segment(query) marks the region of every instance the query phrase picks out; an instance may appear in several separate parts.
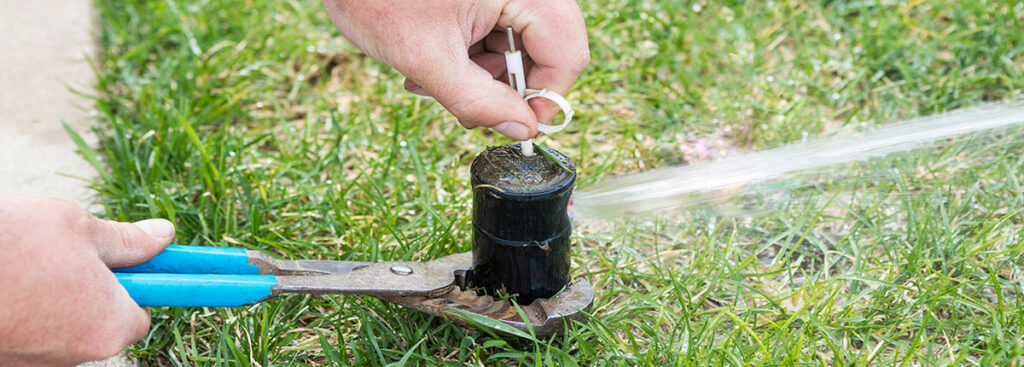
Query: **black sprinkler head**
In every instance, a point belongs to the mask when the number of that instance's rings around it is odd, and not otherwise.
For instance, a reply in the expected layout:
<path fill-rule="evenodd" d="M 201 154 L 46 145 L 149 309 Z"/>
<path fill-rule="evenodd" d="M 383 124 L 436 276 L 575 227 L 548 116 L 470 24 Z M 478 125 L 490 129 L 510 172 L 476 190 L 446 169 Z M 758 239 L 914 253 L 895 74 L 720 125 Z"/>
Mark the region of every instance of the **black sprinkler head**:
<path fill-rule="evenodd" d="M 539 153 L 528 157 L 521 154 L 519 143 L 488 148 L 474 159 L 471 169 L 471 180 L 473 187 L 473 268 L 468 279 L 471 287 L 478 287 L 493 295 L 500 292 L 515 296 L 518 303 L 526 305 L 536 299 L 552 297 L 569 283 L 571 222 L 567 210 L 576 176 L 574 163 L 565 155 L 552 149 L 538 146 Z"/>

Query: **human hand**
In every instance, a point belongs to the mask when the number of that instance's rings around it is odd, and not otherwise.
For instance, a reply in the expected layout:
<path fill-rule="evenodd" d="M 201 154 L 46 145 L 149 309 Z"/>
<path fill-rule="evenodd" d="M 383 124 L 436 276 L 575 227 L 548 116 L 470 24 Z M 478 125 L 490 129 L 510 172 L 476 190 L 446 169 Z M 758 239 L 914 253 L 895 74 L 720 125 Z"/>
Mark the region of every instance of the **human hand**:
<path fill-rule="evenodd" d="M 504 54 L 510 47 L 505 28 L 509 27 L 522 36 L 515 48 L 523 50 L 527 87 L 535 89 L 545 88 L 560 94 L 568 91 L 590 59 L 585 26 L 580 10 L 573 0 L 447 0 L 425 1 L 388 0 L 374 1 L 345 0 L 323 0 L 330 18 L 345 37 L 369 55 L 390 65 L 407 77 L 405 87 L 412 92 L 432 96 L 454 115 L 465 128 L 490 127 L 515 140 L 525 140 L 537 135 L 537 122 L 550 122 L 559 108 L 549 101 L 537 98 L 527 102 L 508 86 Z"/>
<path fill-rule="evenodd" d="M 138 306 L 108 268 L 134 265 L 148 260 L 164 249 L 174 237 L 174 227 L 168 220 L 151 219 L 133 223 L 123 223 L 99 219 L 73 203 L 59 200 L 0 195 L 0 365 L 73 365 L 114 355 L 147 334 L 150 322 L 149 311 Z"/>

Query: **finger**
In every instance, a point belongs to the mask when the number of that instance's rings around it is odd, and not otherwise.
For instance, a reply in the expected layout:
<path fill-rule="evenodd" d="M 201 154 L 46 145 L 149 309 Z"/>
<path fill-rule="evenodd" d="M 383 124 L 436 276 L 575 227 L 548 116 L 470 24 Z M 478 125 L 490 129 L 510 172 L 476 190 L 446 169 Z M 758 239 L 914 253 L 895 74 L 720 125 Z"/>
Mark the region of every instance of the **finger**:
<path fill-rule="evenodd" d="M 125 289 L 111 273 L 111 277 L 112 311 L 108 316 L 111 329 L 107 333 L 113 346 L 112 355 L 116 354 L 128 346 L 144 337 L 149 332 L 151 317 L 149 308 L 140 308 Z"/>
<path fill-rule="evenodd" d="M 446 65 L 434 64 L 438 67 L 420 70 L 420 75 L 408 75 L 455 116 L 465 126 L 479 126 L 490 127 L 502 134 L 516 140 L 525 140 L 537 135 L 537 121 L 532 109 L 512 88 L 505 83 L 495 80 L 490 71 L 486 70 L 466 57 L 461 59 L 448 60 Z"/>
<path fill-rule="evenodd" d="M 507 80 L 505 60 L 503 54 L 488 52 L 479 52 L 478 54 L 470 53 L 470 59 L 479 66 L 489 72 L 493 78 L 500 81 Z M 415 94 L 426 96 L 430 96 L 423 88 L 410 79 L 406 78 L 404 82 L 404 88 L 408 91 Z"/>
<path fill-rule="evenodd" d="M 93 240 L 101 260 L 109 267 L 124 267 L 138 264 L 148 260 L 163 250 L 173 239 L 175 231 L 172 223 L 165 219 L 150 219 L 132 223 L 127 223 L 104 220 L 100 220 L 95 224 Z"/>
<path fill-rule="evenodd" d="M 486 52 L 471 56 L 470 59 L 480 67 L 487 71 L 493 79 L 507 83 L 507 67 L 504 56 L 505 55 L 491 52 Z"/>
<path fill-rule="evenodd" d="M 562 110 L 559 106 L 550 100 L 543 98 L 534 98 L 528 101 L 528 102 L 537 117 L 539 122 L 550 124 L 554 118 Z M 528 54 L 523 57 L 524 70 L 528 70 L 527 75 L 529 75 L 529 71 L 535 64 Z M 527 88 L 532 88 L 528 83 Z"/>
<path fill-rule="evenodd" d="M 118 284 L 120 291 L 119 302 L 123 305 L 125 322 L 122 342 L 123 346 L 122 349 L 146 336 L 149 330 L 151 321 L 151 310 L 147 307 L 140 307 L 125 289 Z"/>
<path fill-rule="evenodd" d="M 562 110 L 559 106 L 550 100 L 543 98 L 534 98 L 528 101 L 529 104 L 538 118 L 538 121 L 547 124 L 551 124 L 553 119 Z M 529 75 L 529 71 L 533 68 L 535 64 L 528 54 L 524 58 L 524 70 L 527 70 L 527 76 Z"/>
<path fill-rule="evenodd" d="M 429 94 L 420 86 L 410 79 L 406 78 L 404 82 L 404 87 L 407 91 L 415 94 L 429 97 Z"/>
<path fill-rule="evenodd" d="M 568 92 L 590 59 L 585 26 L 580 10 L 574 2 L 552 1 L 544 1 L 525 6 L 518 4 L 506 6 L 504 15 L 499 19 L 498 26 L 503 27 L 511 26 L 522 35 L 524 49 L 535 64 L 527 70 L 527 85 L 534 89 L 548 89 L 563 95 Z M 540 121 L 549 121 L 555 112 L 546 108 L 547 102 L 538 102 L 533 105 Z"/>
<path fill-rule="evenodd" d="M 551 125 L 555 117 L 562 110 L 559 106 L 550 100 L 543 98 L 533 98 L 527 102 L 537 117 L 539 122 Z"/>
<path fill-rule="evenodd" d="M 150 326 L 150 315 L 147 309 L 140 308 L 110 271 L 103 268 L 103 264 L 96 259 L 90 259 L 95 263 L 90 271 L 79 274 L 85 283 L 81 285 L 84 295 L 67 295 L 63 297 L 75 297 L 73 304 L 78 305 L 80 318 L 75 324 L 77 328 L 70 330 L 77 339 L 72 340 L 73 354 L 84 361 L 104 359 L 119 353 L 131 344 L 145 336 Z"/>
<path fill-rule="evenodd" d="M 468 48 L 468 55 L 472 56 L 478 54 L 490 51 L 486 49 L 484 43 L 482 42 L 477 42 L 473 44 Z"/>
<path fill-rule="evenodd" d="M 498 30 L 494 30 L 485 37 L 484 41 L 485 49 L 486 51 L 502 53 L 512 50 L 510 49 L 507 33 L 507 28 L 503 28 Z M 514 38 L 516 50 L 522 50 L 523 48 L 522 37 L 518 34 L 514 32 Z"/>

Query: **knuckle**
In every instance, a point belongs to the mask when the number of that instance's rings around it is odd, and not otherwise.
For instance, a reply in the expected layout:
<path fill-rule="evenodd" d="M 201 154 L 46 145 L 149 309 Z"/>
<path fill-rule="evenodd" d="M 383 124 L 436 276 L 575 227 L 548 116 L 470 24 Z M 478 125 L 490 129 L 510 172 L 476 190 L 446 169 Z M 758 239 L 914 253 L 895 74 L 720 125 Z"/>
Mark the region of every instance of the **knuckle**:
<path fill-rule="evenodd" d="M 461 95 L 457 95 L 449 104 L 447 108 L 459 121 L 464 126 L 479 126 L 480 122 L 476 116 L 481 107 L 487 107 L 481 105 L 480 100 L 475 98 L 467 98 Z"/>
<path fill-rule="evenodd" d="M 583 47 L 577 56 L 573 58 L 572 66 L 571 66 L 574 72 L 579 73 L 590 64 L 591 58 L 590 52 L 588 47 Z"/>
<path fill-rule="evenodd" d="M 116 224 L 112 226 L 117 235 L 117 240 L 121 243 L 117 243 L 123 248 L 133 248 L 137 242 L 133 232 L 127 226 L 123 225 L 116 225 L 120 223 L 112 223 L 110 224 Z M 146 236 L 141 238 L 147 238 Z"/>
<path fill-rule="evenodd" d="M 467 129 L 474 129 L 478 127 L 477 125 L 470 122 L 462 119 L 458 119 L 458 123 L 462 126 Z"/>
<path fill-rule="evenodd" d="M 95 218 L 87 211 L 76 204 L 72 202 L 60 199 L 45 199 L 45 202 L 40 206 L 54 214 L 53 217 L 58 223 L 75 232 L 82 233 L 90 232 L 95 224 Z"/>

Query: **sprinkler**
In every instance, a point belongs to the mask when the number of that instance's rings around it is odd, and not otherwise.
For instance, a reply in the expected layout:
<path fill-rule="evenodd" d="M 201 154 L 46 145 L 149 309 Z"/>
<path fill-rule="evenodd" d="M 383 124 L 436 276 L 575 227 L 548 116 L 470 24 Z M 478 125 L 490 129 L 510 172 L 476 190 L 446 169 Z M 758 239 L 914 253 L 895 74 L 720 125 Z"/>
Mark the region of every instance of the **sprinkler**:
<path fill-rule="evenodd" d="M 576 176 L 574 163 L 568 157 L 553 149 L 535 146 L 542 154 L 524 155 L 519 144 L 512 144 L 488 148 L 474 159 L 471 169 L 471 179 L 473 190 L 472 222 L 473 226 L 473 267 L 469 278 L 470 286 L 482 288 L 489 294 L 503 293 L 515 297 L 520 304 L 528 304 L 537 299 L 552 297 L 569 284 L 571 222 L 567 210 Z"/>
<path fill-rule="evenodd" d="M 585 282 L 569 285 L 571 225 L 567 210 L 576 176 L 575 167 L 571 159 L 555 150 L 534 145 L 530 139 L 519 143 L 488 148 L 474 159 L 471 169 L 471 179 L 473 190 L 473 266 L 467 278 L 470 287 L 479 288 L 492 295 L 503 293 L 515 298 L 519 304 L 530 304 L 535 300 L 549 298 L 557 294 L 567 286 L 586 289 L 584 293 L 592 295 L 592 288 Z M 510 50 L 505 53 L 510 86 L 527 101 L 534 98 L 544 98 L 558 105 L 564 113 L 564 121 L 559 125 L 538 124 L 538 130 L 546 135 L 563 130 L 570 122 L 574 113 L 567 100 L 562 96 L 546 89 L 527 89 L 521 51 L 516 51 L 513 29 L 507 28 Z"/>

